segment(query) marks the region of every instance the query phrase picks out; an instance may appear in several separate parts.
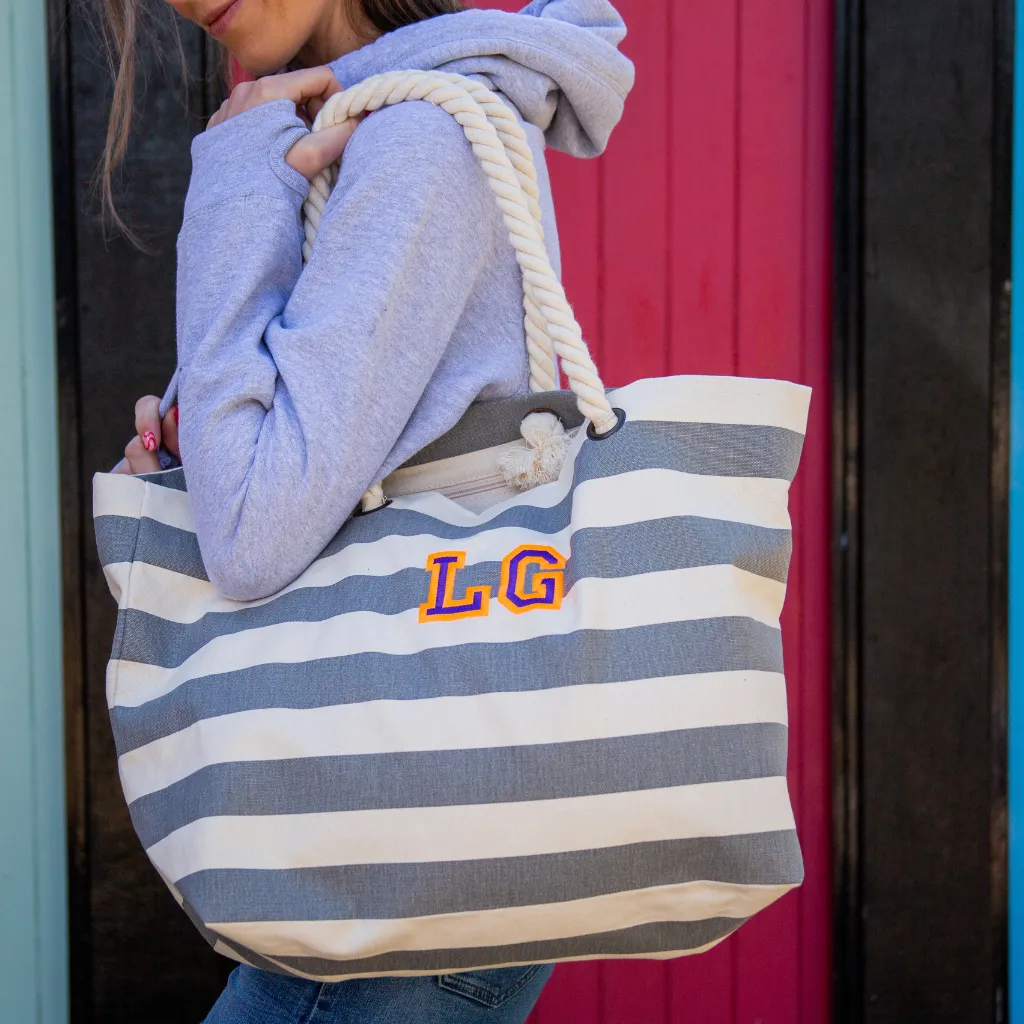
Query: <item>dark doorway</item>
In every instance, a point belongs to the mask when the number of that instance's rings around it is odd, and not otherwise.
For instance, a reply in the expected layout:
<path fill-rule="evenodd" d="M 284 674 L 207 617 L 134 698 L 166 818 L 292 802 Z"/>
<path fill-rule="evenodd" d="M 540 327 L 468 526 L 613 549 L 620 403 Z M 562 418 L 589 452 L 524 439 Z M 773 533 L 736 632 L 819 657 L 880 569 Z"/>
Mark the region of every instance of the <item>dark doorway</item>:
<path fill-rule="evenodd" d="M 843 0 L 837 7 L 836 496 L 837 1019 L 852 1022 L 1002 1021 L 1006 1016 L 1006 820 L 1005 815 L 1007 415 L 1013 5 L 1007 0 L 958 0 L 948 3 Z"/>

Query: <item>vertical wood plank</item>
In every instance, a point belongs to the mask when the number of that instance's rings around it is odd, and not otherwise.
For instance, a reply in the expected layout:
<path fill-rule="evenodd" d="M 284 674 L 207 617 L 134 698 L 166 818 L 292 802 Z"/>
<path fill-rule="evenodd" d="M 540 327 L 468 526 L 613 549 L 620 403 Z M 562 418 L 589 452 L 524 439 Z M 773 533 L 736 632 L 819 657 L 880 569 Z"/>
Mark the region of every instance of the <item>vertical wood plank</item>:
<path fill-rule="evenodd" d="M 545 989 L 537 1008 L 530 1019 L 530 1024 L 597 1024 L 601 1021 L 602 963 L 597 961 L 559 965 Z"/>
<path fill-rule="evenodd" d="M 737 207 L 738 170 L 737 166 L 738 0 L 692 0 L 672 7 L 672 25 L 669 224 L 671 229 L 669 310 L 670 322 L 669 373 L 736 374 Z M 690 1024 L 730 1024 L 734 1020 L 735 940 L 730 939 L 703 956 L 683 958 L 668 965 L 669 991 L 666 1021 Z"/>
<path fill-rule="evenodd" d="M 635 379 L 666 373 L 668 362 L 669 180 L 669 133 L 672 0 L 621 0 L 618 7 L 630 30 L 622 48 L 637 66 L 637 81 L 626 107 L 626 116 L 614 134 L 603 160 L 601 298 L 601 369 L 606 383 L 613 386 Z M 610 961 L 605 964 L 601 1024 L 634 1024 L 639 1019 L 655 1024 L 667 1021 L 669 982 L 668 967 L 662 962 Z"/>
<path fill-rule="evenodd" d="M 738 341 L 740 375 L 800 379 L 803 369 L 801 357 L 803 257 L 802 187 L 803 183 L 805 12 L 803 0 L 748 0 L 743 4 L 740 29 L 740 181 Z M 798 1020 L 800 893 L 790 895 L 746 925 L 735 938 L 739 964 L 736 994 L 736 1020 L 780 1024 Z M 796 807 L 801 805 L 802 690 L 804 683 L 801 644 L 803 550 L 797 543 L 791 568 L 792 586 L 782 619 L 790 702 L 790 785 Z M 803 475 L 794 489 L 796 511 L 807 478 Z M 797 522 L 798 538 L 804 524 Z"/>
<path fill-rule="evenodd" d="M 800 1020 L 813 1024 L 831 1019 L 832 918 L 832 878 L 831 751 L 830 560 L 831 508 L 826 499 L 830 474 L 830 333 L 832 129 L 832 6 L 822 0 L 807 0 L 805 116 L 804 221 L 802 379 L 816 388 L 810 415 L 801 480 L 799 543 L 803 552 L 803 575 L 800 581 L 803 719 L 799 740 L 802 752 L 798 826 L 808 867 L 799 905 L 799 991 Z"/>
<path fill-rule="evenodd" d="M 862 190 L 859 225 L 869 266 L 850 282 L 863 296 L 856 347 L 861 370 L 859 439 L 860 707 L 860 884 L 868 909 L 859 938 L 866 1022 L 896 1024 L 911 1020 L 996 1021 L 998 905 L 993 905 L 994 868 L 993 769 L 997 770 L 999 722 L 992 718 L 993 652 L 1002 653 L 992 596 L 1002 589 L 993 532 L 1000 513 L 993 509 L 993 330 L 1001 330 L 993 293 L 993 244 L 1003 225 L 992 222 L 1003 201 L 993 190 L 1003 171 L 993 169 L 994 85 L 1000 78 L 995 12 L 1010 5 L 964 1 L 929 5 L 926 47 L 912 41 L 921 24 L 905 3 L 864 2 Z M 1021 316 L 1019 281 L 1013 315 Z"/>
<path fill-rule="evenodd" d="M 601 215 L 600 204 L 602 160 L 583 161 L 549 150 L 548 157 L 562 257 L 562 279 L 570 302 L 600 366 L 601 348 L 600 286 L 601 276 Z"/>
<path fill-rule="evenodd" d="M 671 167 L 669 200 L 670 246 L 670 373 L 734 374 L 736 370 L 735 346 L 737 267 L 736 262 L 738 5 L 737 0 L 691 0 L 672 9 L 671 118 L 669 126 Z"/>
<path fill-rule="evenodd" d="M 670 45 L 670 0 L 622 0 L 617 6 L 630 29 L 622 48 L 637 66 L 637 83 L 627 102 L 625 119 L 616 130 L 604 158 L 603 221 L 603 333 L 602 370 L 606 384 L 619 385 L 638 378 L 662 375 L 667 368 L 668 210 L 668 137 Z"/>
<path fill-rule="evenodd" d="M 601 1024 L 637 1024 L 638 1019 L 648 1024 L 668 1024 L 668 995 L 669 991 L 667 967 L 663 961 L 625 960 L 609 960 L 603 964 L 603 991 Z"/>
<path fill-rule="evenodd" d="M 1024 436 L 1024 319 L 1018 308 L 1011 321 L 1011 446 L 1009 477 L 1009 666 L 1009 723 L 1008 780 L 1010 847 L 1008 907 L 1009 955 L 1008 969 L 1010 1024 L 1024 1024 L 1024 855 L 1024 843 L 1019 839 L 1024 833 L 1024 615 L 1024 444 L 1020 443 Z M 1024 281 L 1024 60 L 1017 59 L 1014 71 L 1013 205 L 1012 222 L 1012 280 Z M 1024 55 L 1024 10 L 1018 1 L 1016 6 L 1016 52 Z"/>
<path fill-rule="evenodd" d="M 705 954 L 680 959 L 669 964 L 669 1002 L 666 1020 L 672 1024 L 731 1024 L 734 1018 L 734 939 L 730 938 Z"/>

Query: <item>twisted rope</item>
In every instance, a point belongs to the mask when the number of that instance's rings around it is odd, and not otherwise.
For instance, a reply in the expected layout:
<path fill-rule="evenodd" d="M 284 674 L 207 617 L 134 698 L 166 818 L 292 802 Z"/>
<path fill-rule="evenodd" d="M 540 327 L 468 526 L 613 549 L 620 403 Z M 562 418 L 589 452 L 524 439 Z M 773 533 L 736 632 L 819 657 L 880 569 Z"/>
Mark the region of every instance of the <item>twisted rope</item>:
<path fill-rule="evenodd" d="M 555 357 L 556 352 L 583 417 L 593 423 L 595 432 L 602 435 L 618 423 L 578 323 L 551 266 L 543 241 L 536 171 L 525 133 L 510 109 L 485 85 L 459 75 L 407 70 L 372 77 L 330 98 L 318 116 L 313 131 L 340 124 L 349 118 L 404 101 L 423 100 L 442 108 L 459 122 L 482 167 L 501 213 L 523 275 L 526 338 L 529 357 L 531 391 L 556 390 Z M 337 168 L 330 168 L 313 179 L 304 209 L 305 225 L 304 259 L 308 260 L 318 231 L 321 216 L 336 181 Z M 364 512 L 380 506 L 384 497 L 377 484 L 363 499 Z"/>

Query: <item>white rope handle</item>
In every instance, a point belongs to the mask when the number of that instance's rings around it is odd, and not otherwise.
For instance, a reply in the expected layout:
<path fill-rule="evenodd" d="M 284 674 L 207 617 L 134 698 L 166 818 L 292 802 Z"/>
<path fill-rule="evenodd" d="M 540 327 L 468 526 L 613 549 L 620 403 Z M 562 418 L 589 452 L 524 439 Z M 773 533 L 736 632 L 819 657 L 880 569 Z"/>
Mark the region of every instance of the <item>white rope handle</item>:
<path fill-rule="evenodd" d="M 485 85 L 462 76 L 422 71 L 405 71 L 376 76 L 333 96 L 323 107 L 313 127 L 314 132 L 343 122 L 350 117 L 404 101 L 426 100 L 450 113 L 461 125 L 482 167 L 502 214 L 523 275 L 526 336 L 531 368 L 531 390 L 552 390 L 556 387 L 553 355 L 557 353 L 583 418 L 590 420 L 597 435 L 607 433 L 618 423 L 577 321 L 550 264 L 541 230 L 536 171 L 525 134 L 511 110 Z M 305 208 L 304 258 L 308 259 L 318 231 L 320 218 L 337 176 L 333 168 L 313 178 Z M 379 507 L 385 499 L 378 483 L 363 498 L 363 511 Z"/>

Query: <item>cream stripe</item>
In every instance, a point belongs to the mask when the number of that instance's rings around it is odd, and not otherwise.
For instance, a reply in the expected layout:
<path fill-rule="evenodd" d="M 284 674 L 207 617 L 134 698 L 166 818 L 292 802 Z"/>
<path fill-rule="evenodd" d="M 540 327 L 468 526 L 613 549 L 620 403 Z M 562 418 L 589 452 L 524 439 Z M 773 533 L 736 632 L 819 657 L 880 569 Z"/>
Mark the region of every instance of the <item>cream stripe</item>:
<path fill-rule="evenodd" d="M 671 377 L 643 379 L 612 392 L 608 396 L 612 405 L 624 409 L 628 416 L 636 420 L 770 426 L 782 428 L 805 434 L 812 390 L 807 387 L 783 381 L 747 377 L 680 375 Z"/>
<path fill-rule="evenodd" d="M 330 976 L 318 976 L 307 974 L 275 961 L 285 971 L 294 976 L 322 982 L 336 982 L 364 978 L 387 977 L 415 977 L 432 976 L 449 972 L 440 968 L 427 971 L 395 971 L 358 973 Z M 615 954 L 613 959 L 630 960 L 668 960 L 705 953 L 721 943 L 730 936 L 725 936 L 703 946 L 688 950 L 631 954 Z M 592 954 L 588 955 L 556 958 L 557 963 L 584 962 L 598 960 L 606 960 L 610 958 L 608 954 Z M 484 970 L 533 965 L 534 961 L 516 961 L 477 966 L 474 970 Z"/>
<path fill-rule="evenodd" d="M 195 533 L 195 523 L 187 493 L 147 483 L 135 477 L 118 474 L 96 474 L 94 478 L 93 499 L 93 517 L 118 516 L 138 519 L 140 515 L 188 532 Z"/>
<path fill-rule="evenodd" d="M 169 669 L 128 661 L 118 661 L 115 704 L 134 707 L 166 694 L 191 679 L 275 663 L 289 664 L 372 652 L 399 655 L 472 643 L 489 644 L 513 643 L 551 635 L 563 635 L 582 630 L 616 630 L 645 625 L 723 617 L 746 617 L 777 629 L 786 589 L 785 585 L 728 565 L 674 570 L 618 579 L 587 579 L 577 582 L 558 610 L 538 610 L 517 616 L 492 599 L 488 616 L 421 624 L 417 607 L 393 616 L 367 611 L 350 612 L 321 622 L 287 622 L 216 637 L 176 668 Z"/>
<path fill-rule="evenodd" d="M 771 777 L 652 790 L 527 802 L 424 808 L 381 809 L 272 816 L 230 816 L 199 819 L 173 832 L 147 850 L 157 868 L 174 882 L 201 869 L 281 869 L 352 864 L 439 862 L 523 856 L 601 848 L 644 842 L 789 830 L 795 827 L 785 778 Z"/>
<path fill-rule="evenodd" d="M 119 608 L 126 608 L 128 583 L 133 564 L 129 561 L 119 563 L 110 563 L 103 568 L 104 575 L 112 595 L 117 602 Z"/>
<path fill-rule="evenodd" d="M 482 947 L 569 938 L 615 931 L 653 923 L 702 921 L 717 918 L 746 919 L 786 894 L 793 885 L 760 886 L 710 881 L 696 881 L 557 903 L 391 920 L 312 921 L 231 923 L 209 925 L 219 934 L 272 957 L 320 957 L 343 960 L 375 956 L 395 951 L 418 951 Z"/>
<path fill-rule="evenodd" d="M 308 588 L 331 586 L 350 576 L 387 576 L 408 568 L 424 569 L 429 554 L 454 547 L 467 552 L 467 564 L 499 560 L 523 543 L 542 542 L 570 554 L 572 536 L 579 530 L 616 527 L 637 522 L 638 495 L 642 495 L 643 522 L 684 515 L 723 520 L 772 529 L 790 529 L 787 482 L 775 480 L 694 476 L 667 470 L 645 470 L 582 484 L 575 492 L 571 527 L 548 537 L 524 528 L 497 528 L 457 542 L 423 534 L 416 536 L 390 536 L 366 544 L 351 544 L 335 554 L 313 563 L 299 579 L 274 596 L 242 605 L 219 596 L 209 583 L 141 562 L 136 564 L 129 606 L 180 623 L 196 622 L 202 615 L 267 604 L 283 594 Z M 480 518 L 440 495 L 431 494 L 395 500 L 396 507 L 415 508 L 442 521 L 457 521 L 470 526 Z M 557 482 L 531 492 L 531 496 L 561 485 Z M 559 494 L 549 504 L 557 504 L 565 494 Z M 156 501 L 151 501 L 149 511 L 156 513 Z"/>
<path fill-rule="evenodd" d="M 133 476 L 109 473 L 95 473 L 93 479 L 93 518 L 107 515 L 134 518 L 139 516 L 146 488 L 145 482 Z"/>
<path fill-rule="evenodd" d="M 213 946 L 214 951 L 226 957 L 248 966 L 252 966 L 249 962 L 232 948 L 221 941 L 216 941 Z"/>
<path fill-rule="evenodd" d="M 561 743 L 760 722 L 787 723 L 786 680 L 778 673 L 750 671 L 700 674 L 522 692 L 365 703 L 308 709 L 259 709 L 215 717 L 131 751 L 119 758 L 119 769 L 128 803 L 164 788 L 211 764 L 418 751 L 459 750 Z"/>
<path fill-rule="evenodd" d="M 782 480 L 694 475 L 666 469 L 644 469 L 583 482 L 574 489 L 572 518 L 574 528 L 614 526 L 675 516 L 689 515 L 779 529 L 790 529 L 788 509 L 789 481 Z M 487 523 L 512 507 L 525 506 L 550 509 L 563 501 L 573 487 L 568 461 L 559 479 L 475 513 L 441 494 L 431 491 L 394 499 L 394 508 L 414 510 L 450 525 L 470 527 Z"/>

